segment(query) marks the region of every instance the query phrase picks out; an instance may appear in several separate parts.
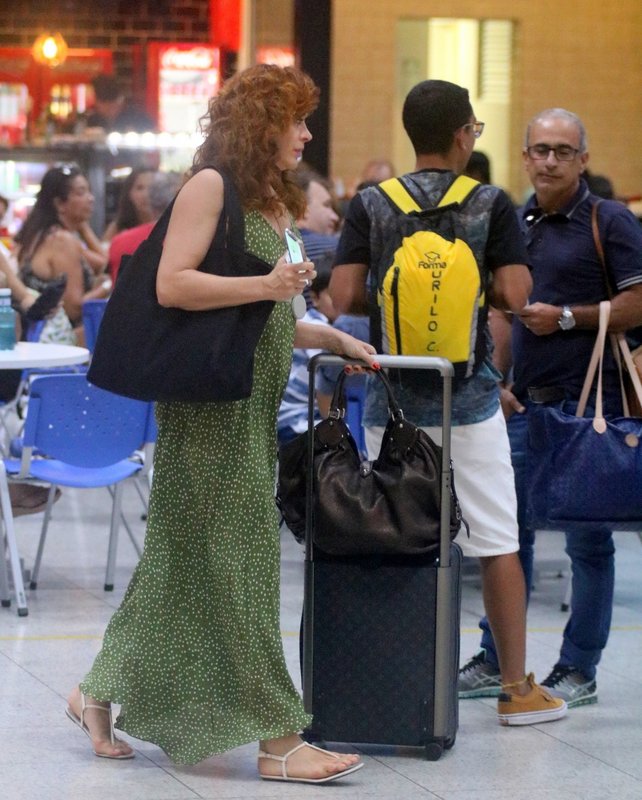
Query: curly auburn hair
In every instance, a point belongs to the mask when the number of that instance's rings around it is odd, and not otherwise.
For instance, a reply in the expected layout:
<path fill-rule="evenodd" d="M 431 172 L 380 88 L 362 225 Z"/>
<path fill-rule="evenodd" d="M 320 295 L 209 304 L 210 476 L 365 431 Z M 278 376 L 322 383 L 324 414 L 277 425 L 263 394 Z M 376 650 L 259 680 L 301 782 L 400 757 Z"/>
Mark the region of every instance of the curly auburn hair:
<path fill-rule="evenodd" d="M 277 212 L 282 203 L 296 218 L 305 211 L 305 197 L 287 172 L 282 172 L 275 163 L 280 135 L 284 133 L 292 123 L 308 116 L 318 105 L 319 90 L 310 77 L 297 68 L 260 64 L 236 74 L 223 85 L 219 93 L 210 100 L 207 114 L 201 120 L 205 140 L 195 153 L 192 169 L 193 174 L 207 164 L 230 172 L 246 210 L 261 210 Z"/>

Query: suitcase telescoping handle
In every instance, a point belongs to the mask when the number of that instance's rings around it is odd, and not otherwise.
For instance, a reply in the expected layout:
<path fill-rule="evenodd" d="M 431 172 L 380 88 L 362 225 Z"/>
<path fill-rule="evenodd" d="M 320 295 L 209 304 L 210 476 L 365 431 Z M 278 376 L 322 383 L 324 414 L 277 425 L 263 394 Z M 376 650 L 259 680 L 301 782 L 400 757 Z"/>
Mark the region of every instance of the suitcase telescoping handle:
<path fill-rule="evenodd" d="M 450 565 L 450 507 L 451 497 L 450 446 L 452 381 L 454 370 L 452 363 L 446 359 L 433 357 L 378 355 L 377 360 L 381 368 L 406 369 L 424 369 L 438 371 L 442 377 L 442 459 L 441 476 L 440 563 L 445 566 Z M 314 450 L 315 383 L 317 369 L 324 365 L 344 367 L 351 364 L 364 366 L 364 362 L 328 354 L 318 354 L 311 359 L 309 365 L 308 417 L 308 474 L 311 475 L 312 457 Z M 313 486 L 312 480 L 306 480 L 306 528 L 311 524 L 311 517 Z M 306 558 L 310 559 L 312 555 L 311 535 L 306 535 Z"/>

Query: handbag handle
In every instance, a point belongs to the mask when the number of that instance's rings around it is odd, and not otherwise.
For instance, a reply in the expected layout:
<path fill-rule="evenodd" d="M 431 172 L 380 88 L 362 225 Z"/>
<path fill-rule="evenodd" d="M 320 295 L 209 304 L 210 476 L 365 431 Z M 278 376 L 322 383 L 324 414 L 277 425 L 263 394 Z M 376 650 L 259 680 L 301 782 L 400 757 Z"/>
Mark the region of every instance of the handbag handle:
<path fill-rule="evenodd" d="M 629 416 L 629 406 L 627 394 L 624 384 L 622 361 L 620 355 L 621 350 L 637 395 L 642 391 L 642 387 L 629 350 L 628 359 L 623 347 L 629 348 L 623 333 L 609 334 L 612 350 L 619 374 L 622 403 L 625 416 Z M 595 248 L 602 268 L 607 295 L 611 301 L 614 294 L 599 230 L 598 219 L 598 209 L 604 199 L 599 199 L 592 205 L 591 216 L 591 227 Z"/>
<path fill-rule="evenodd" d="M 642 382 L 632 356 L 628 342 L 624 333 L 620 332 L 612 335 L 616 338 L 618 346 L 622 353 L 629 375 L 632 384 L 639 402 L 642 406 Z M 625 415 L 629 415 L 628 406 Z M 622 374 L 619 379 L 622 381 Z"/>
<path fill-rule="evenodd" d="M 599 308 L 599 325 L 598 332 L 578 404 L 575 416 L 582 417 L 586 408 L 588 398 L 597 370 L 598 374 L 598 380 L 596 393 L 595 412 L 593 427 L 599 434 L 606 431 L 606 424 L 603 413 L 602 381 L 604 348 L 610 313 L 610 301 L 601 301 Z"/>
<path fill-rule="evenodd" d="M 601 301 L 600 306 L 599 328 L 598 333 L 578 404 L 576 416 L 581 417 L 584 413 L 596 370 L 599 366 L 597 391 L 596 396 L 596 420 L 603 417 L 602 390 L 602 370 L 604 349 L 610 313 L 610 301 Z M 609 334 L 612 345 L 614 349 L 618 360 L 620 350 L 625 363 L 638 400 L 642 405 L 642 383 L 634 363 L 628 343 L 624 334 L 620 332 L 616 334 Z M 620 368 L 619 376 L 622 391 L 625 398 L 622 372 Z M 629 416 L 628 403 L 624 402 L 624 409 L 625 416 Z M 594 421 L 594 428 L 598 429 Z"/>
<path fill-rule="evenodd" d="M 336 383 L 330 406 L 329 417 L 337 419 L 341 419 L 345 416 L 346 408 L 344 389 L 345 380 L 347 376 L 345 370 L 342 370 Z M 376 375 L 382 382 L 387 392 L 388 400 L 389 414 L 394 419 L 403 419 L 404 415 L 394 395 L 393 389 L 387 376 L 384 371 L 380 370 L 372 370 L 372 374 Z"/>

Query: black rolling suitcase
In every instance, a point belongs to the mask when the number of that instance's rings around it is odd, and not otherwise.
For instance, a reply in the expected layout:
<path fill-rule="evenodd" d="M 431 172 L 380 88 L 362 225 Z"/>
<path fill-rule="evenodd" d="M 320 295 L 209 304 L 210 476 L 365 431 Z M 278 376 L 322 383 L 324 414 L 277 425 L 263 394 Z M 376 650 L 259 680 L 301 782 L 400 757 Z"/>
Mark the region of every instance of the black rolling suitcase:
<path fill-rule="evenodd" d="M 304 606 L 302 633 L 302 672 L 304 705 L 314 720 L 306 735 L 309 740 L 421 747 L 429 760 L 436 760 L 454 744 L 458 725 L 457 675 L 459 662 L 461 549 L 450 541 L 450 416 L 452 365 L 444 359 L 382 356 L 378 359 L 383 367 L 436 369 L 443 377 L 443 447 L 440 556 L 360 556 L 340 557 L 324 554 L 312 544 L 311 515 L 307 513 Z M 314 358 L 310 366 L 310 398 L 314 397 L 315 371 L 321 364 L 345 364 L 342 358 L 323 355 Z"/>

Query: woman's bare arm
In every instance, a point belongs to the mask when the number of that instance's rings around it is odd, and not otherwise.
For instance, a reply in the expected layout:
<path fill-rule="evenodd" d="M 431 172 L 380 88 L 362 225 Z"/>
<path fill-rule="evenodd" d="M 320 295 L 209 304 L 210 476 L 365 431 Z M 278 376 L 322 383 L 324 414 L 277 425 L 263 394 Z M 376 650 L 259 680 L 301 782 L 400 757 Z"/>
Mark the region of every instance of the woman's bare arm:
<path fill-rule="evenodd" d="M 158 270 L 157 285 L 158 300 L 163 306 L 199 310 L 245 304 L 262 300 L 287 300 L 300 292 L 306 279 L 311 280 L 315 275 L 313 263 L 289 264 L 281 257 L 269 275 L 245 277 L 226 277 L 209 274 L 198 270 L 212 242 L 223 206 L 223 180 L 218 172 L 208 169 L 198 173 L 189 180 L 181 190 L 174 205 Z"/>
<path fill-rule="evenodd" d="M 84 254 L 86 259 L 93 271 L 97 274 L 104 272 L 108 262 L 108 253 L 106 249 L 102 244 L 88 222 L 84 222 L 79 229 L 80 236 L 85 245 Z"/>

